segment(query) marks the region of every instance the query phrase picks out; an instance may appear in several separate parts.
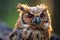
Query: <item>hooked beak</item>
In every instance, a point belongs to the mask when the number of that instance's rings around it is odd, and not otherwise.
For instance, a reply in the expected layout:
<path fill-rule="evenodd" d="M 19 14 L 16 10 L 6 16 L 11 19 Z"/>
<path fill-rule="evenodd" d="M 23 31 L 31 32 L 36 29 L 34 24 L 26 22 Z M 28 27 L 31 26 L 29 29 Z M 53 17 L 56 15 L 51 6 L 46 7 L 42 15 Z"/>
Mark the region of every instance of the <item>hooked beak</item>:
<path fill-rule="evenodd" d="M 40 17 L 36 16 L 32 21 L 32 23 L 37 24 L 35 25 L 39 25 L 41 22 L 41 21 Z"/>

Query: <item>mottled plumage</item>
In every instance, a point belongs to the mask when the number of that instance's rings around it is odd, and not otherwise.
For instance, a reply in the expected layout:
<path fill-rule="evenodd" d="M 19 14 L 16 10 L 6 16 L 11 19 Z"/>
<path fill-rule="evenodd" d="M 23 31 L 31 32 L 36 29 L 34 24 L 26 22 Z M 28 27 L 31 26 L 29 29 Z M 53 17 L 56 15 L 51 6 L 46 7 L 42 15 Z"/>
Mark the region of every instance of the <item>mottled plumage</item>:
<path fill-rule="evenodd" d="M 18 4 L 18 6 L 17 6 L 19 13 L 20 11 L 19 17 L 15 26 L 16 26 L 15 29 L 13 29 L 12 33 L 10 35 L 10 40 L 50 40 L 52 29 L 51 25 L 51 21 L 50 17 L 47 6 L 43 4 L 37 6 L 31 7 L 28 6 L 23 4 Z"/>

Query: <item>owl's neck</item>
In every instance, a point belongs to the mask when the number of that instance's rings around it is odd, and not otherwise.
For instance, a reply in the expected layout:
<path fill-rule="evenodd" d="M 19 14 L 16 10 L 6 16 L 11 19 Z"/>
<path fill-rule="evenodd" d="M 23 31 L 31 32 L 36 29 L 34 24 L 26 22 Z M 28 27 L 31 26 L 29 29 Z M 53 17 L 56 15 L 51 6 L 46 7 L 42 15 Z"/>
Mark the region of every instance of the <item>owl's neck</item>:
<path fill-rule="evenodd" d="M 23 39 L 21 40 L 50 40 L 49 34 L 48 31 L 45 30 L 45 31 L 36 30 L 32 29 L 23 29 L 22 33 L 22 37 Z"/>

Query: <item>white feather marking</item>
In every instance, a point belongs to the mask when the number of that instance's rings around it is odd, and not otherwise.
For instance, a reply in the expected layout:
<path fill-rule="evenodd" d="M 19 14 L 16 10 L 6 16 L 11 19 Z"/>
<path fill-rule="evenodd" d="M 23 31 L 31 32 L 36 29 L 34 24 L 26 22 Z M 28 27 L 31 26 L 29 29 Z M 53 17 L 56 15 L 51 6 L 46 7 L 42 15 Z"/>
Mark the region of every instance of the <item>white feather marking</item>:
<path fill-rule="evenodd" d="M 45 23 L 44 25 L 45 25 L 44 29 L 48 28 L 49 27 L 49 23 Z"/>
<path fill-rule="evenodd" d="M 28 27 L 30 25 L 24 24 L 22 24 L 22 27 Z"/>

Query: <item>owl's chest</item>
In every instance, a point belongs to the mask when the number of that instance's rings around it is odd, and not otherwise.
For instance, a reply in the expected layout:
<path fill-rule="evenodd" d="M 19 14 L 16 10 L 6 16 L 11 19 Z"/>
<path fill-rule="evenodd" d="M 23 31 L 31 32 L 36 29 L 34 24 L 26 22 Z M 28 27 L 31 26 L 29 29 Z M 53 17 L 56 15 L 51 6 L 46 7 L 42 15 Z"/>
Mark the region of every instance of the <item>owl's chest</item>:
<path fill-rule="evenodd" d="M 21 33 L 21 38 L 20 36 L 21 40 L 49 40 L 49 36 L 47 31 L 43 32 L 38 30 L 28 29 L 30 30 L 24 29 L 23 29 Z"/>

